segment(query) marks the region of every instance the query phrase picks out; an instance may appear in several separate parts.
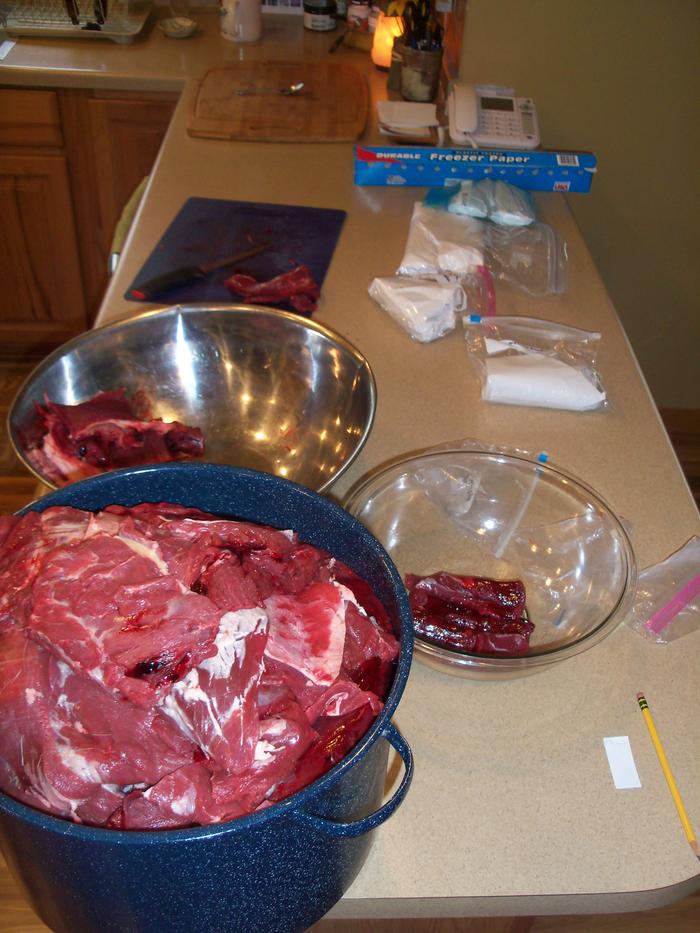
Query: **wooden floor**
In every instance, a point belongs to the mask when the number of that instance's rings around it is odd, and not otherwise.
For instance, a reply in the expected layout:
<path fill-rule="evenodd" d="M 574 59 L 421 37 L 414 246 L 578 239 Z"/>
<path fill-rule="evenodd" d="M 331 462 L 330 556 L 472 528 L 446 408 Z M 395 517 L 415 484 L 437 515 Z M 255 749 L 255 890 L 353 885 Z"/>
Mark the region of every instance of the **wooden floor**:
<path fill-rule="evenodd" d="M 322 921 L 313 927 L 313 933 L 698 933 L 700 929 L 700 892 L 667 907 L 641 913 L 598 915 L 469 919 L 381 921 Z M 7 411 L 13 397 L 26 376 L 36 364 L 35 360 L 24 362 L 0 362 L 0 514 L 10 514 L 35 497 L 37 482 L 22 466 L 13 451 L 6 432 Z M 700 412 L 664 410 L 662 416 L 696 500 L 700 505 Z M 4 864 L 0 858 L 0 933 L 46 933 L 47 929 L 35 916 L 17 890 Z"/>

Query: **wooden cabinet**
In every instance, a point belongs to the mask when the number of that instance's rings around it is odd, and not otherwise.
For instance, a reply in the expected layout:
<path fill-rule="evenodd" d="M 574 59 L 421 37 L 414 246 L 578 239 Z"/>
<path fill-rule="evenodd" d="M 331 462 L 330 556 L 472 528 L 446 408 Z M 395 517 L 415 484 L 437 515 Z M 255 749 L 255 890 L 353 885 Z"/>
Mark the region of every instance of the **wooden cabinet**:
<path fill-rule="evenodd" d="M 6 354 L 31 350 L 41 352 L 68 338 L 85 326 L 86 314 L 78 247 L 72 203 L 72 191 L 61 125 L 58 92 L 51 90 L 28 91 L 3 89 L 0 93 L 0 282 L 0 352 Z"/>
<path fill-rule="evenodd" d="M 68 339 L 86 326 L 86 314 L 66 157 L 56 154 L 8 154 L 0 150 L 0 322 L 0 349 L 33 349 L 40 351 Z"/>
<path fill-rule="evenodd" d="M 78 89 L 24 89 L 4 88 L 0 92 L 0 356 L 45 352 L 92 325 L 108 280 L 107 264 L 114 228 L 124 205 L 142 178 L 151 171 L 176 102 L 176 94 L 127 95 Z"/>
<path fill-rule="evenodd" d="M 124 206 L 139 183 L 152 169 L 170 120 L 173 105 L 158 99 L 119 99 L 94 97 L 88 101 L 90 135 L 98 179 L 97 190 L 101 230 L 104 246 L 108 251 L 114 229 Z"/>

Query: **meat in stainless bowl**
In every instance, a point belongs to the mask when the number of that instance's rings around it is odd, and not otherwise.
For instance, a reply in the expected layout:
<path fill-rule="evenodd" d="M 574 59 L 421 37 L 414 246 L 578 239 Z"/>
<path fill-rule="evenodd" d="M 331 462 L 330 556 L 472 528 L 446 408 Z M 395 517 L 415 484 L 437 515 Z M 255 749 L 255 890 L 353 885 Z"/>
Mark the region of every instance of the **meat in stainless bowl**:
<path fill-rule="evenodd" d="M 50 354 L 28 377 L 15 398 L 8 416 L 8 432 L 19 459 L 44 483 L 53 488 L 107 469 L 193 456 L 204 461 L 256 469 L 295 481 L 318 491 L 326 490 L 347 468 L 363 447 L 372 426 L 376 403 L 375 379 L 366 358 L 344 338 L 319 324 L 282 310 L 242 305 L 189 305 L 157 309 L 83 333 Z M 36 406 L 75 406 L 120 390 L 134 409 L 146 409 L 156 425 L 164 429 L 171 423 L 201 433 L 204 450 L 193 450 L 190 436 L 171 458 L 172 436 L 147 438 L 158 443 L 146 449 L 141 460 L 131 457 L 135 435 L 142 441 L 141 422 L 126 423 L 122 405 L 110 395 L 111 408 L 81 421 L 68 449 L 51 435 L 51 449 L 45 436 L 46 422 Z M 115 445 L 114 436 L 121 430 L 121 441 Z M 64 434 L 73 428 L 58 424 Z M 73 410 L 61 407 L 59 415 Z M 126 432 L 130 444 L 122 443 Z"/>

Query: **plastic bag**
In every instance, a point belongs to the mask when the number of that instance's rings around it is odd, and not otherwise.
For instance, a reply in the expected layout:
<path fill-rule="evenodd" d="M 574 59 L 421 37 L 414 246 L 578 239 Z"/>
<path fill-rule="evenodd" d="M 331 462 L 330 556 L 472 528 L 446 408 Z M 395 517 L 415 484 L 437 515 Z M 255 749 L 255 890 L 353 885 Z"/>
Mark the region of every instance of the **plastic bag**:
<path fill-rule="evenodd" d="M 529 192 L 503 181 L 486 178 L 478 180 L 466 180 L 437 189 L 430 189 L 423 200 L 423 205 L 437 209 L 446 210 L 450 213 L 480 219 L 487 219 L 499 225 L 512 226 L 526 226 L 536 221 L 537 217 Z"/>
<path fill-rule="evenodd" d="M 491 576 L 498 567 L 498 578 L 509 577 L 515 568 L 528 568 L 528 579 L 537 581 L 537 586 L 528 587 L 528 608 L 533 621 L 546 622 L 556 627 L 570 624 L 570 609 L 576 605 L 581 626 L 594 625 L 599 605 L 609 587 L 622 590 L 624 567 L 609 568 L 610 530 L 603 517 L 594 510 L 586 510 L 579 514 L 565 509 L 555 520 L 543 522 L 539 494 L 540 483 L 549 484 L 548 470 L 553 467 L 545 454 L 467 439 L 429 449 L 401 480 L 408 502 L 419 492 L 440 515 L 431 521 L 440 531 L 440 540 L 448 543 L 444 553 L 452 552 L 453 563 L 440 562 L 431 569 L 449 569 L 467 553 L 474 562 L 468 567 L 461 566 L 464 572 Z M 498 454 L 527 458 L 520 470 L 503 470 Z M 606 574 L 581 573 L 583 555 L 593 565 L 607 568 Z M 483 451 L 497 456 L 468 460 L 463 457 L 464 450 Z M 492 555 L 481 564 L 484 555 Z"/>
<path fill-rule="evenodd" d="M 430 342 L 453 330 L 456 325 L 456 312 L 464 309 L 466 301 L 464 292 L 458 283 L 443 276 L 432 278 L 405 276 L 374 278 L 368 289 L 370 296 L 414 339 L 421 342 Z"/>
<path fill-rule="evenodd" d="M 578 411 L 596 409 L 606 403 L 606 396 L 595 368 L 595 361 L 600 334 L 532 318 L 509 316 L 484 318 L 473 315 L 464 318 L 465 339 L 470 358 L 476 366 L 482 381 L 482 400 L 503 404 L 524 405 Z"/>
<path fill-rule="evenodd" d="M 442 509 L 448 519 L 459 526 L 460 530 L 482 543 L 486 542 L 496 557 L 500 558 L 510 543 L 533 497 L 539 476 L 537 468 L 529 475 L 506 476 L 498 464 L 486 460 L 480 468 L 465 465 L 459 450 L 475 450 L 524 456 L 545 464 L 549 456 L 544 452 L 535 455 L 523 450 L 497 446 L 464 439 L 458 446 L 450 444 L 431 448 L 428 453 L 454 453 L 453 462 L 447 457 L 441 457 L 433 464 L 428 461 L 416 467 L 415 480 L 429 498 Z M 489 514 L 489 528 L 483 528 L 483 514 Z"/>
<path fill-rule="evenodd" d="M 477 181 L 465 181 L 461 183 L 458 190 L 449 201 L 447 207 L 448 212 L 479 218 L 486 218 L 499 225 L 512 226 L 526 226 L 537 220 L 531 199 L 527 192 L 503 181 L 485 178 Z"/>
<path fill-rule="evenodd" d="M 455 278 L 460 278 L 471 273 L 484 264 L 484 223 L 468 217 L 462 217 L 416 203 L 411 218 L 404 255 L 397 271 L 397 275 L 418 276 L 429 276 L 442 273 Z"/>
<path fill-rule="evenodd" d="M 460 279 L 460 283 L 466 297 L 466 306 L 471 314 L 482 316 L 491 316 L 496 314 L 496 294 L 493 278 L 487 266 L 479 266 L 474 272 Z"/>
<path fill-rule="evenodd" d="M 489 217 L 489 201 L 485 187 L 482 182 L 468 180 L 460 183 L 447 202 L 446 207 L 449 213 L 461 214 L 480 219 L 485 219 Z M 489 179 L 489 184 L 493 184 Z"/>
<path fill-rule="evenodd" d="M 485 232 L 485 244 L 486 262 L 497 282 L 501 282 L 535 297 L 563 293 L 566 289 L 566 273 L 567 255 L 566 244 L 552 227 L 543 223 L 538 222 L 519 227 L 488 224 Z"/>
<path fill-rule="evenodd" d="M 700 537 L 694 536 L 683 546 L 661 562 L 648 567 L 640 573 L 633 607 L 627 621 L 640 635 L 659 644 L 665 644 L 697 629 L 700 624 Z"/>

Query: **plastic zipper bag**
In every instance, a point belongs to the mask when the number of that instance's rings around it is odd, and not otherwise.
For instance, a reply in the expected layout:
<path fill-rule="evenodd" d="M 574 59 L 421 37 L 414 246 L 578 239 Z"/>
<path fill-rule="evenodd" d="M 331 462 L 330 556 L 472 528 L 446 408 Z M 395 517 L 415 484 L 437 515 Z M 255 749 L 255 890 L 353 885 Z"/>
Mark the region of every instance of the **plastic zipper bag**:
<path fill-rule="evenodd" d="M 483 318 L 477 314 L 464 317 L 465 340 L 469 355 L 482 381 L 482 400 L 500 404 L 523 405 L 577 411 L 595 410 L 606 404 L 606 395 L 595 367 L 595 363 L 600 334 L 534 318 L 507 316 Z"/>
<path fill-rule="evenodd" d="M 536 467 L 527 476 L 506 476 L 497 463 L 486 460 L 479 466 L 466 465 L 461 453 L 473 450 L 524 457 L 542 464 L 547 463 L 548 455 L 544 452 L 534 454 L 525 450 L 489 444 L 473 439 L 464 439 L 458 442 L 440 445 L 429 449 L 426 454 L 444 454 L 431 463 L 428 458 L 415 468 L 414 480 L 432 502 L 439 506 L 449 521 L 459 527 L 462 532 L 488 546 L 498 559 L 502 556 L 519 526 L 536 490 L 539 472 Z M 482 527 L 483 514 L 489 514 L 489 529 Z"/>
<path fill-rule="evenodd" d="M 501 180 L 483 179 L 478 181 L 470 181 L 462 182 L 459 189 L 448 203 L 447 208 L 448 212 L 488 219 L 494 223 L 503 226 L 527 226 L 537 220 L 531 199 L 527 192 Z"/>
<path fill-rule="evenodd" d="M 484 223 L 469 217 L 451 215 L 443 210 L 438 210 L 416 202 L 411 218 L 404 255 L 397 270 L 397 275 L 416 276 L 428 276 L 442 273 L 458 279 L 473 272 L 479 267 L 484 265 Z"/>
<path fill-rule="evenodd" d="M 485 219 L 489 218 L 489 201 L 485 185 L 481 181 L 467 180 L 460 183 L 446 204 L 446 209 L 451 213 L 466 215 L 474 218 Z M 490 184 L 494 184 L 489 180 L 484 180 Z"/>
<path fill-rule="evenodd" d="M 684 545 L 664 560 L 648 567 L 640 573 L 633 607 L 627 623 L 645 638 L 659 644 L 665 644 L 697 629 L 700 624 L 700 537 L 694 536 Z"/>
<path fill-rule="evenodd" d="M 566 244 L 552 227 L 539 221 L 528 225 L 519 227 L 488 224 L 485 234 L 486 261 L 496 281 L 510 286 L 534 297 L 541 297 L 551 294 L 562 294 L 566 289 L 566 276 L 567 254 Z"/>
<path fill-rule="evenodd" d="M 582 548 L 587 559 L 600 566 L 605 566 L 610 547 L 610 530 L 596 510 L 585 510 L 579 514 L 566 513 L 552 521 L 542 521 L 538 498 L 540 484 L 550 482 L 545 473 L 551 468 L 557 470 L 545 451 L 540 453 L 467 439 L 429 448 L 403 480 L 407 498 L 421 493 L 441 515 L 444 536 L 454 544 L 456 554 L 461 552 L 464 541 L 476 543 L 479 552 L 490 553 L 500 564 L 503 574 L 508 575 L 511 567 L 528 566 L 531 578 L 540 579 L 540 585 L 529 592 L 528 605 L 537 619 L 557 627 L 567 621 L 563 606 L 579 602 L 593 611 L 597 600 L 591 600 L 591 586 L 622 588 L 623 580 L 610 578 L 591 582 L 589 575 L 580 573 Z M 516 471 L 503 471 L 497 457 L 502 454 L 526 459 L 529 463 Z M 463 456 L 465 451 L 483 451 L 497 456 L 471 462 Z M 480 567 L 475 566 L 473 573 L 481 573 Z"/>
<path fill-rule="evenodd" d="M 430 342 L 454 330 L 456 323 L 456 312 L 464 310 L 466 301 L 465 294 L 459 283 L 442 276 L 431 278 L 412 276 L 376 277 L 371 283 L 368 290 L 371 297 L 414 339 L 420 342 Z"/>
<path fill-rule="evenodd" d="M 501 180 L 485 178 L 478 180 L 467 180 L 439 189 L 431 189 L 426 195 L 422 204 L 430 207 L 446 210 L 450 213 L 467 216 L 478 219 L 487 219 L 497 224 L 507 226 L 525 226 L 537 221 L 537 216 L 529 192 Z"/>

